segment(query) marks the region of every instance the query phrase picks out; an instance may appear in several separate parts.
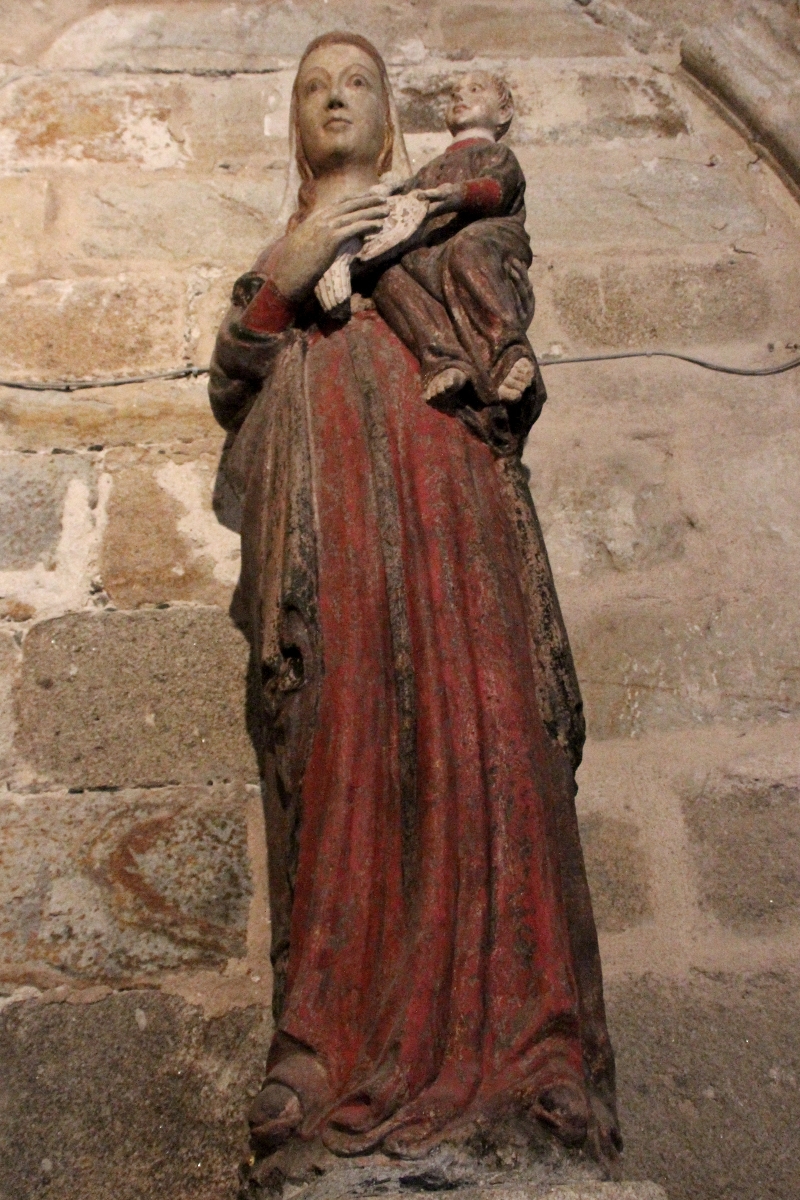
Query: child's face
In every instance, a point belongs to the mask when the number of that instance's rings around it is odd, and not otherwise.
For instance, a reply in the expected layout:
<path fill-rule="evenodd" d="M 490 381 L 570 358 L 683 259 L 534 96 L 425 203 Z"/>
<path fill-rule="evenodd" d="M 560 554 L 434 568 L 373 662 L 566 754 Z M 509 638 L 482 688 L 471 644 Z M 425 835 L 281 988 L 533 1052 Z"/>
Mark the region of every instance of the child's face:
<path fill-rule="evenodd" d="M 459 78 L 453 87 L 445 116 L 447 127 L 452 135 L 468 129 L 478 128 L 488 130 L 494 137 L 498 128 L 506 121 L 508 115 L 501 105 L 497 90 L 491 77 L 483 72 L 472 72 Z"/>

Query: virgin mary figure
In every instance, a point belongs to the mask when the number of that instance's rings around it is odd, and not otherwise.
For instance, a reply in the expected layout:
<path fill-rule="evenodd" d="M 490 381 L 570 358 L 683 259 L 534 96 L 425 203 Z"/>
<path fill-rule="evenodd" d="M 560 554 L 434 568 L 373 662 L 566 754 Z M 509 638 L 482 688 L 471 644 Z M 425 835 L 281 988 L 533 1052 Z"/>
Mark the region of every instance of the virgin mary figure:
<path fill-rule="evenodd" d="M 599 954 L 575 815 L 575 777 L 583 741 L 582 707 L 570 652 L 520 453 L 544 394 L 538 378 L 520 399 L 487 414 L 478 401 L 444 412 L 423 400 L 418 361 L 380 315 L 372 299 L 388 265 L 359 276 L 347 317 L 325 315 L 314 288 L 346 242 L 379 231 L 389 209 L 376 185 L 387 173 L 410 174 L 385 66 L 375 47 L 359 36 L 332 32 L 309 44 L 292 91 L 289 224 L 237 284 L 217 341 L 209 388 L 214 414 L 232 436 L 227 471 L 243 496 L 242 570 L 234 616 L 248 633 L 267 826 L 273 945 L 275 1029 L 263 1087 L 249 1113 L 253 1144 L 264 1155 L 294 1139 L 320 1139 L 334 1154 L 386 1153 L 417 1158 L 442 1141 L 512 1113 L 606 1159 L 618 1147 L 613 1057 L 605 1022 Z M 519 281 L 520 304 L 532 315 L 527 238 L 498 239 L 499 266 Z M 484 288 L 492 273 L 477 261 L 473 276 Z M 475 241 L 461 255 L 468 278 Z M 433 195 L 429 215 L 447 210 Z"/>

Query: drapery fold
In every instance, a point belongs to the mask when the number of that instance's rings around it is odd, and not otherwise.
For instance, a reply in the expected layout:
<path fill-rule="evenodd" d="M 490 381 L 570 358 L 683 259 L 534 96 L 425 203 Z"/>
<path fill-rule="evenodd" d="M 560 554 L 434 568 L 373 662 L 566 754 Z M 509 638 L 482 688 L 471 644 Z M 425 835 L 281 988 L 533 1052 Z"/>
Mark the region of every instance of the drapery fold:
<path fill-rule="evenodd" d="M 413 1154 L 466 1120 L 530 1103 L 548 1082 L 578 1082 L 614 1119 L 614 1061 L 605 1026 L 599 956 L 575 817 L 574 776 L 584 738 L 580 695 L 541 534 L 518 455 L 497 457 L 463 422 L 423 404 L 417 362 L 374 310 L 357 313 L 344 327 L 309 325 L 259 337 L 241 327 L 244 294 L 223 323 L 212 374 L 212 401 L 219 419 L 236 434 L 226 468 L 244 500 L 243 563 L 237 612 L 251 639 L 254 687 L 262 715 L 260 746 L 268 830 L 277 1026 L 267 1074 L 292 1086 L 302 1100 L 305 1137 L 318 1135 L 341 1154 L 381 1147 Z"/>

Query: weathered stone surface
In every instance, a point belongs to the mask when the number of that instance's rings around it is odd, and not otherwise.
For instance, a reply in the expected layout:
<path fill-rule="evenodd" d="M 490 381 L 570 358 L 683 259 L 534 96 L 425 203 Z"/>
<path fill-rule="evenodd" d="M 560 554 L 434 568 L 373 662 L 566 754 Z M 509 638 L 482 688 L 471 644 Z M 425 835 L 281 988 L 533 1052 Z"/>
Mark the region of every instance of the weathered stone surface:
<path fill-rule="evenodd" d="M 722 974 L 712 980 L 695 974 L 685 986 L 659 982 L 656 978 L 613 984 L 608 993 L 610 1028 L 616 1051 L 621 1121 L 626 1144 L 625 1174 L 653 1179 L 664 1186 L 671 1200 L 725 1200 L 729 1197 L 789 1197 L 800 1193 L 800 1171 L 796 1155 L 775 1149 L 793 1147 L 800 1118 L 800 1042 L 797 1023 L 787 1016 L 794 1012 L 798 981 L 796 976 L 776 972 L 748 979 Z"/>
<path fill-rule="evenodd" d="M 0 1158 L 0 1191 L 7 1200 L 25 1200 L 50 1193 L 90 1200 L 165 1200 L 232 1200 L 236 1193 L 236 1165 L 247 1137 L 243 1112 L 262 1079 L 271 1024 L 266 1012 L 255 1007 L 204 1022 L 198 1009 L 153 991 L 130 991 L 84 1005 L 33 1002 L 11 1005 L 0 1015 L 0 1055 L 4 1064 L 3 1103 L 0 1107 L 0 1140 L 14 1151 Z M 35 1110 L 38 1129 L 31 1137 L 31 1118 Z"/>
<path fill-rule="evenodd" d="M 33 269 L 41 252 L 41 245 L 47 221 L 51 218 L 53 194 L 49 182 L 43 179 L 7 178 L 0 180 L 0 258 L 4 270 L 24 271 Z"/>
<path fill-rule="evenodd" d="M 800 771 L 774 761 L 745 763 L 725 770 L 711 772 L 702 780 L 688 786 L 684 798 L 684 812 L 693 847 L 702 903 L 725 925 L 742 932 L 769 932 L 800 920 L 800 864 L 796 850 L 800 833 Z"/>
<path fill-rule="evenodd" d="M 246 849 L 245 787 L 220 784 L 212 788 L 181 788 L 76 794 L 52 794 L 6 797 L 0 804 L 0 973 L 10 964 L 47 965 L 69 977 L 106 981 L 164 969 L 218 966 L 244 953 L 250 888 Z"/>
<path fill-rule="evenodd" d="M 12 695 L 14 685 L 18 677 L 21 653 L 11 630 L 0 629 L 0 770 L 4 770 L 13 744 L 14 724 L 13 699 Z"/>
<path fill-rule="evenodd" d="M 91 6 L 92 0 L 43 0 L 39 5 L 27 5 L 22 8 L 8 4 L 0 7 L 0 62 L 7 64 L 19 64 L 28 62 L 50 43 L 54 37 L 73 22 L 84 16 Z"/>
<path fill-rule="evenodd" d="M 408 4 L 354 2 L 350 0 L 331 0 L 323 6 L 310 0 L 291 3 L 286 0 L 264 6 L 243 0 L 239 3 L 211 5 L 191 2 L 175 6 L 167 3 L 111 4 L 69 27 L 40 60 L 51 69 L 198 71 L 261 71 L 290 63 L 300 55 L 308 42 L 328 28 L 342 28 L 364 33 L 383 50 L 408 36 L 409 24 L 416 33 L 426 16 Z"/>
<path fill-rule="evenodd" d="M 219 436 L 221 431 L 213 418 L 208 401 L 207 379 L 200 377 L 196 379 L 160 381 L 107 389 L 89 389 L 73 394 L 17 391 L 0 387 L 0 449 L 49 450 L 56 448 L 81 449 L 132 444 L 181 442 Z"/>
<path fill-rule="evenodd" d="M 688 116 L 684 104 L 678 99 L 672 81 L 648 68 L 623 59 L 610 61 L 537 58 L 532 62 L 510 62 L 504 73 L 514 94 L 515 116 L 508 139 L 514 146 L 595 144 L 617 139 L 672 137 L 688 132 Z M 476 59 L 460 65 L 446 59 L 429 57 L 398 70 L 394 85 L 403 128 L 412 134 L 445 130 L 444 113 L 449 88 L 458 73 L 475 67 Z"/>
<path fill-rule="evenodd" d="M 610 436 L 583 424 L 582 437 L 573 438 L 570 472 L 564 472 L 561 462 L 532 446 L 530 455 L 534 472 L 532 484 L 551 562 L 558 579 L 612 572 L 630 573 L 682 557 L 690 522 L 678 487 L 670 470 L 671 453 L 662 445 Z"/>
<path fill-rule="evenodd" d="M 590 730 L 595 737 L 635 736 L 646 728 L 663 729 L 716 721 L 770 719 L 800 711 L 800 636 L 789 597 L 774 596 L 769 604 L 760 599 L 707 597 L 679 604 L 645 594 L 570 623 L 571 639 L 585 699 Z"/>
<path fill-rule="evenodd" d="M 129 609 L 164 601 L 185 600 L 227 606 L 239 571 L 239 538 L 218 522 L 212 504 L 219 453 L 188 453 L 181 448 L 162 448 L 157 451 L 124 451 L 108 454 L 105 464 L 112 480 L 100 569 L 105 590 L 117 607 Z"/>
<path fill-rule="evenodd" d="M 599 27 L 566 0 L 537 0 L 533 3 L 488 4 L 484 3 L 446 4 L 440 17 L 444 49 L 451 51 L 467 50 L 476 53 L 511 57 L 538 56 L 617 55 L 623 50 L 623 43 L 612 33 Z"/>
<path fill-rule="evenodd" d="M 108 372 L 143 373 L 181 366 L 186 302 L 184 281 L 164 275 L 158 278 L 124 274 L 124 278 L 43 279 L 5 288 L 0 299 L 0 323 L 5 331 L 0 348 L 0 366 L 6 377 L 48 379 L 66 376 L 81 377 Z"/>
<path fill-rule="evenodd" d="M 211 608 L 178 607 L 137 613 L 76 614 L 36 625 L 25 640 L 22 681 L 18 695 L 19 732 L 16 747 L 42 775 L 66 786 L 82 788 L 255 778 L 255 766 L 244 715 L 247 648 L 225 612 Z"/>
<path fill-rule="evenodd" d="M 499 1200 L 589 1200 L 667 1200 L 662 1188 L 650 1182 L 603 1183 L 597 1165 L 583 1156 L 565 1151 L 553 1139 L 528 1123 L 510 1121 L 487 1135 L 460 1145 L 443 1145 L 428 1153 L 423 1160 L 397 1159 L 378 1153 L 348 1159 L 334 1156 L 318 1143 L 290 1148 L 243 1170 L 247 1185 L 240 1194 L 256 1200 L 262 1196 L 295 1197 L 299 1200 L 325 1200 L 345 1196 L 384 1197 L 396 1200 L 412 1191 L 455 1191 L 462 1200 L 480 1200 L 488 1193 Z"/>
<path fill-rule="evenodd" d="M 600 812 L 590 812 L 582 817 L 580 824 L 581 838 L 592 897 L 592 902 L 598 929 L 603 932 L 621 932 L 653 916 L 650 892 L 650 868 L 647 856 L 640 842 L 638 826 L 633 822 L 619 819 Z"/>
<path fill-rule="evenodd" d="M 68 199 L 62 206 L 59 219 L 67 243 L 75 245 L 79 254 L 91 259 L 125 260 L 132 258 L 175 262 L 182 261 L 229 266 L 233 261 L 251 262 L 271 236 L 272 223 L 281 200 L 281 180 L 275 172 L 266 172 L 266 178 L 242 179 L 221 170 L 208 183 L 176 178 L 143 179 L 135 176 L 72 189 Z"/>
<path fill-rule="evenodd" d="M 565 330 L 577 343 L 591 347 L 621 347 L 642 348 L 720 342 L 730 338 L 762 335 L 770 328 L 771 286 L 757 259 L 723 258 L 712 264 L 672 263 L 644 264 L 640 266 L 601 263 L 589 268 L 567 268 L 554 276 L 553 287 L 554 307 Z"/>
<path fill-rule="evenodd" d="M 130 72 L 102 77 L 68 70 L 33 76 L 25 75 L 5 87 L 0 103 L 4 129 L 0 144 L 0 167 L 13 172 L 59 167 L 66 171 L 59 183 L 85 178 L 86 169 L 102 163 L 105 174 L 113 176 L 120 163 L 146 173 L 180 170 L 179 180 L 186 180 L 186 172 L 219 168 L 220 178 L 240 170 L 250 159 L 262 173 L 270 158 L 286 163 L 288 114 L 294 70 L 287 70 L 228 78 L 187 76 L 183 74 L 138 74 Z M 48 197 L 50 216 L 58 209 L 59 186 Z M 5 193 L 12 196 L 21 181 L 4 180 Z M 48 180 L 37 180 L 27 188 L 45 193 Z"/>
<path fill-rule="evenodd" d="M 180 94 L 172 81 L 137 81 L 135 77 L 111 81 L 90 76 L 77 81 L 35 76 L 21 79 L 4 90 L 2 101 L 3 137 L 0 143 L 0 164 L 6 170 L 85 162 L 110 163 L 129 162 L 154 169 L 180 166 L 185 160 L 183 148 L 170 130 L 168 122 L 171 105 L 176 103 Z"/>
<path fill-rule="evenodd" d="M 800 26 L 797 10 L 782 17 L 771 4 L 745 4 L 735 6 L 733 14 L 727 13 L 724 20 L 711 27 L 691 29 L 682 41 L 681 53 L 684 66 L 728 105 L 742 119 L 795 183 L 800 183 L 800 139 L 798 132 L 800 105 L 796 90 L 796 83 L 800 59 Z"/>
<path fill-rule="evenodd" d="M 626 154 L 623 159 L 599 161 L 593 158 L 580 164 L 571 159 L 569 169 L 549 170 L 551 154 L 541 161 L 537 153 L 522 146 L 519 153 L 529 181 L 528 226 L 535 250 L 542 243 L 625 244 L 628 261 L 635 246 L 683 246 L 687 243 L 720 243 L 728 248 L 736 238 L 758 236 L 765 231 L 766 219 L 739 175 L 734 170 L 653 156 L 645 162 L 632 163 Z M 691 273 L 683 286 L 692 289 L 689 295 L 681 294 L 680 280 L 672 280 L 673 308 L 692 300 L 699 286 L 708 286 L 707 279 L 692 280 Z M 728 268 L 739 267 L 734 252 L 722 260 Z M 657 311 L 666 306 L 658 298 Z M 745 323 L 740 336 L 749 332 Z"/>
<path fill-rule="evenodd" d="M 68 488 L 73 484 L 87 496 L 92 504 L 96 503 L 95 465 L 89 458 L 74 454 L 32 454 L 0 453 L 0 590 L 2 590 L 2 572 L 31 568 L 41 561 L 46 567 L 55 568 L 57 547 L 62 533 L 62 513 Z"/>

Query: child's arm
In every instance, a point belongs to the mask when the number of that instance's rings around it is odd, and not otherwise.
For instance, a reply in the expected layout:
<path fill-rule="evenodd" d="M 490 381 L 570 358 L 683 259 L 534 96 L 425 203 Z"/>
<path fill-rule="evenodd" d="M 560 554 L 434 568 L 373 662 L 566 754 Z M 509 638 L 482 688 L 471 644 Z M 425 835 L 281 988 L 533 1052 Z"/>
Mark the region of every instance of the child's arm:
<path fill-rule="evenodd" d="M 475 218 L 508 215 L 520 208 L 525 187 L 525 181 L 520 167 L 513 153 L 503 146 L 494 146 L 481 154 L 482 162 L 477 176 L 457 184 L 448 183 L 420 192 L 430 203 L 429 215 L 433 216 L 456 211 Z"/>

